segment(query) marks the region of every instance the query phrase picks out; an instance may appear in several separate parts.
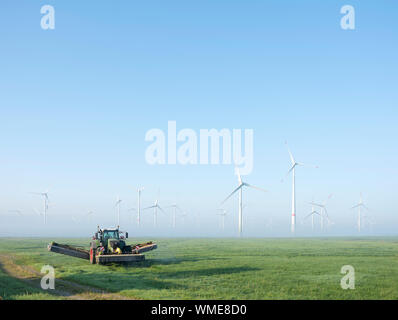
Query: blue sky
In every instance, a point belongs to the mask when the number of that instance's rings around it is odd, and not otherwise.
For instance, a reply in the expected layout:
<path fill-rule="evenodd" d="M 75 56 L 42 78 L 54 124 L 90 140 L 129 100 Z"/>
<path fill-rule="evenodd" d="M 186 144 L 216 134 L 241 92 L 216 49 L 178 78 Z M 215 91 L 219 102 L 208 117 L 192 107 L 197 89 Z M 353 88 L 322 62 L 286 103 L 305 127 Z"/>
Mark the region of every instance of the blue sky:
<path fill-rule="evenodd" d="M 0 5 L 0 156 L 0 235 L 85 235 L 94 229 L 93 223 L 104 225 L 114 224 L 116 194 L 123 199 L 122 224 L 131 234 L 158 236 L 188 235 L 209 236 L 220 235 L 216 209 L 237 183 L 232 166 L 150 166 L 145 161 L 145 133 L 152 128 L 167 129 L 167 120 L 177 120 L 177 129 L 254 129 L 254 169 L 246 180 L 269 190 L 265 195 L 251 189 L 244 193 L 245 210 L 244 231 L 246 236 L 287 235 L 289 231 L 291 188 L 290 179 L 280 183 L 290 164 L 284 141 L 288 140 L 297 161 L 317 164 L 319 169 L 299 168 L 297 172 L 297 210 L 299 235 L 311 235 L 307 221 L 302 225 L 302 219 L 311 209 L 308 203 L 312 198 L 321 201 L 334 194 L 329 203 L 329 212 L 335 223 L 329 234 L 355 234 L 355 212 L 348 209 L 358 201 L 361 191 L 375 221 L 374 234 L 396 234 L 398 219 L 394 198 L 397 190 L 398 76 L 397 52 L 398 18 L 396 2 L 390 1 L 217 1 L 120 1 L 116 3 L 93 1 L 3 1 Z M 166 206 L 176 201 L 189 213 L 185 226 L 179 223 L 177 230 L 170 230 L 170 216 L 161 217 L 161 228 L 152 229 L 150 212 L 145 213 L 143 225 L 138 229 L 127 209 L 136 206 L 136 188 L 140 185 L 146 186 L 142 200 L 144 206 L 152 204 L 160 187 L 160 202 Z M 50 190 L 49 224 L 45 228 L 33 208 L 40 209 L 41 199 L 28 192 Z M 356 15 L 356 30 L 340 29 L 340 8 L 346 4 L 354 5 Z M 225 205 L 230 212 L 226 222 L 225 236 L 236 235 L 237 201 L 236 196 Z M 40 9 L 45 3 L 55 7 L 55 30 L 42 30 Z M 96 212 L 92 222 L 84 214 L 89 210 Z M 13 209 L 22 210 L 22 218 L 7 211 Z M 72 222 L 72 216 L 81 219 L 79 225 Z"/>

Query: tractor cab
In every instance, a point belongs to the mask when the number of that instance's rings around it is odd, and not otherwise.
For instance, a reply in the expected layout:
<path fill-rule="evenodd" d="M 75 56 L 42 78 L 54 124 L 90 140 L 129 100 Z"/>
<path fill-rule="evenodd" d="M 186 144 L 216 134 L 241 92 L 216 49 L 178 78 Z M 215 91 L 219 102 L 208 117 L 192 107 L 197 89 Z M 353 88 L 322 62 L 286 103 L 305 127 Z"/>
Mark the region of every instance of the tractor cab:
<path fill-rule="evenodd" d="M 102 235 L 104 242 L 107 242 L 108 238 L 109 239 L 119 240 L 119 230 L 115 229 L 117 230 L 103 230 Z"/>
<path fill-rule="evenodd" d="M 130 246 L 126 246 L 125 240 L 123 239 L 128 238 L 128 234 L 126 231 L 125 236 L 122 236 L 123 232 L 120 231 L 119 228 L 111 229 L 98 229 L 99 230 L 95 233 L 94 240 L 96 248 L 101 248 L 102 252 L 107 253 L 123 253 L 127 251 L 131 251 Z"/>

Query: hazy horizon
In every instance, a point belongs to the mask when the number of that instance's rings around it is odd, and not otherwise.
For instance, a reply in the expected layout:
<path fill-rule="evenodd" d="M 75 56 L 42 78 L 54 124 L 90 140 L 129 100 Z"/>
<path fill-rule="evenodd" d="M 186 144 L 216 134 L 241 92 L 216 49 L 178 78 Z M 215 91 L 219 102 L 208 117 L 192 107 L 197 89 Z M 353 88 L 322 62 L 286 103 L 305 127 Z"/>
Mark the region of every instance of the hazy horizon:
<path fill-rule="evenodd" d="M 98 226 L 105 227 L 117 225 L 115 202 L 118 195 L 121 199 L 121 229 L 129 231 L 130 237 L 216 236 L 235 237 L 238 233 L 238 196 L 234 196 L 222 206 L 230 213 L 225 220 L 225 231 L 221 231 L 221 219 L 217 214 L 222 201 L 237 187 L 238 181 L 232 165 L 172 164 L 150 165 L 144 155 L 151 142 L 145 141 L 146 132 L 154 128 L 167 132 L 168 121 L 176 121 L 177 131 L 188 128 L 199 134 L 200 129 L 253 130 L 253 171 L 242 178 L 249 183 L 265 189 L 266 193 L 248 188 L 243 191 L 243 237 L 290 236 L 292 176 L 285 177 L 291 166 L 286 139 L 296 161 L 316 165 L 320 168 L 298 167 L 296 174 L 297 208 L 297 236 L 378 235 L 397 235 L 398 219 L 395 198 L 398 182 L 397 120 L 398 82 L 397 48 L 398 22 L 395 3 L 390 1 L 372 2 L 350 1 L 356 13 L 356 30 L 343 30 L 340 26 L 342 1 L 274 1 L 216 2 L 207 0 L 199 2 L 169 1 L 101 3 L 94 1 L 50 1 L 55 9 L 55 30 L 43 30 L 40 26 L 40 2 L 22 0 L 22 4 L 7 0 L 0 4 L 0 31 L 2 46 L 0 65 L 0 236 L 92 236 Z M 153 205 L 160 189 L 159 206 L 166 207 L 176 203 L 187 213 L 185 225 L 181 216 L 177 217 L 176 228 L 172 229 L 172 210 L 158 211 L 158 228 L 153 228 L 153 209 L 142 211 L 141 227 L 137 227 L 135 212 L 127 209 L 138 207 L 136 188 L 145 186 L 141 199 L 143 208 Z M 318 217 L 312 233 L 310 218 L 303 220 L 311 211 L 310 201 L 323 202 L 331 195 L 326 208 L 333 224 L 322 234 Z M 357 210 L 349 209 L 359 202 L 360 192 L 368 209 L 362 210 L 366 217 L 361 234 L 357 230 Z M 31 192 L 49 192 L 48 225 L 43 225 L 43 198 Z"/>

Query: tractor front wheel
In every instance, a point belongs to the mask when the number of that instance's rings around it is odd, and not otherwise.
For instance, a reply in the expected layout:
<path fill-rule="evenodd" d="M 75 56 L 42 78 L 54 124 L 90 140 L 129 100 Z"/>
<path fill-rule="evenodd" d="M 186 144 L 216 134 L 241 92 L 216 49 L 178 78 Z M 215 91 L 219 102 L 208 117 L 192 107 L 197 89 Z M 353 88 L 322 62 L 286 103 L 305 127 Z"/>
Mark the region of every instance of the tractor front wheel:
<path fill-rule="evenodd" d="M 97 253 L 95 251 L 91 246 L 90 251 L 90 262 L 91 264 L 95 264 L 96 262 L 95 254 Z"/>

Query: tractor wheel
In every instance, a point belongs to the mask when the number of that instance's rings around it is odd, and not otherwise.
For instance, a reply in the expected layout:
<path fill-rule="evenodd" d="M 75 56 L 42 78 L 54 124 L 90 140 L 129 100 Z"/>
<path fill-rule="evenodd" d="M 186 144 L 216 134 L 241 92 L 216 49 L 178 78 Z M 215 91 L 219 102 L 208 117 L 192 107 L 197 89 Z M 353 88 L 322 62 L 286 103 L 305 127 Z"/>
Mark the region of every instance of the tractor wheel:
<path fill-rule="evenodd" d="M 90 248 L 90 262 L 91 264 L 95 264 L 96 262 L 95 254 L 96 254 L 95 250 L 92 248 Z"/>

